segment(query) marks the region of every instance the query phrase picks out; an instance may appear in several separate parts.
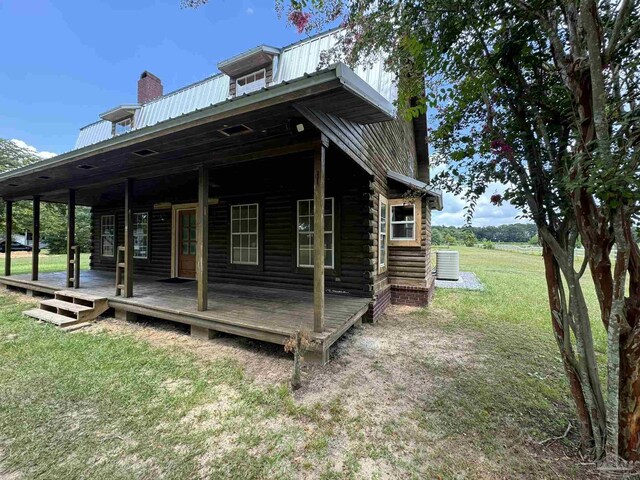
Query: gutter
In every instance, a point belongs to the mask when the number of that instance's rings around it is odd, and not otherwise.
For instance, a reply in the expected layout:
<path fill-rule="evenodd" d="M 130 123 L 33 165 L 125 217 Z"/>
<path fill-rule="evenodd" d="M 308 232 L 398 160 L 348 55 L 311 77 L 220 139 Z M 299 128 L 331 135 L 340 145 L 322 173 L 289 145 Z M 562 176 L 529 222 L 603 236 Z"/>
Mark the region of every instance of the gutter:
<path fill-rule="evenodd" d="M 259 109 L 258 104 L 275 100 L 280 96 L 297 92 L 306 93 L 303 91 L 338 80 L 343 87 L 387 115 L 390 119 L 394 118 L 392 105 L 344 64 L 338 63 L 327 68 L 294 80 L 263 88 L 259 91 L 226 100 L 210 106 L 121 135 L 26 166 L 0 174 L 0 182 L 23 175 L 42 172 L 51 168 L 65 165 L 97 154 L 132 145 L 161 136 L 166 130 L 173 129 L 183 130 L 198 125 L 232 116 L 237 109 L 255 106 Z"/>

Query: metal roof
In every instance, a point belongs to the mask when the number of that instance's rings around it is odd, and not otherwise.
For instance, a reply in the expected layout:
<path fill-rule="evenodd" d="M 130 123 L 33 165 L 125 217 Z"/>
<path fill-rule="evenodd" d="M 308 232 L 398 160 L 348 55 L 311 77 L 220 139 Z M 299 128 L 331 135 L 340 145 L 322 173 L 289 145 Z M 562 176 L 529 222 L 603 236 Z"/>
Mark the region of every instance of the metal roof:
<path fill-rule="evenodd" d="M 433 199 L 432 207 L 438 210 L 442 210 L 443 206 L 443 198 L 442 191 L 440 190 L 430 188 L 426 183 L 391 170 L 387 170 L 387 177 L 403 184 L 407 186 L 421 191 Z"/>
<path fill-rule="evenodd" d="M 151 126 L 167 120 L 217 104 L 228 99 L 230 78 L 225 74 L 218 74 L 144 104 L 135 114 L 132 131 Z M 327 51 L 336 44 L 340 30 L 333 30 L 290 45 L 284 48 L 279 56 L 274 79 L 268 87 L 298 79 L 320 70 L 322 52 Z M 381 58 L 366 67 L 360 65 L 354 70 L 356 75 L 365 81 L 374 90 L 383 98 L 380 107 L 387 111 L 394 109 L 392 105 L 397 97 L 397 91 L 393 75 L 384 70 L 383 58 Z M 74 149 L 81 148 L 112 138 L 112 129 L 111 122 L 103 120 L 89 125 L 81 129 Z M 128 131 L 123 137 L 132 133 Z"/>

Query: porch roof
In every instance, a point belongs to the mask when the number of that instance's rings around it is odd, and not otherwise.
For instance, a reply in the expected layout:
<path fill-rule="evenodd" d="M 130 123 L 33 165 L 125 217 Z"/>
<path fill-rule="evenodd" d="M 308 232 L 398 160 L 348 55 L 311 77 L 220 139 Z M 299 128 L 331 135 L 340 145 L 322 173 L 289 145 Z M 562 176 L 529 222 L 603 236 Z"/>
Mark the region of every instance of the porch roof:
<path fill-rule="evenodd" d="M 65 193 L 69 188 L 80 189 L 99 184 L 116 183 L 125 178 L 144 178 L 193 169 L 202 164 L 220 165 L 255 150 L 257 143 L 277 148 L 310 139 L 308 132 L 292 137 L 289 122 L 301 118 L 294 106 L 312 104 L 315 108 L 358 123 L 372 123 L 391 120 L 394 114 L 393 106 L 374 89 L 343 64 L 339 63 L 326 69 L 290 82 L 284 82 L 251 94 L 235 98 L 137 130 L 18 169 L 0 174 L 0 197 L 11 200 L 25 199 L 40 194 L 45 201 L 65 201 Z M 246 125 L 250 130 L 240 135 L 230 136 L 223 132 L 226 128 Z M 92 205 L 78 196 L 78 203 Z"/>

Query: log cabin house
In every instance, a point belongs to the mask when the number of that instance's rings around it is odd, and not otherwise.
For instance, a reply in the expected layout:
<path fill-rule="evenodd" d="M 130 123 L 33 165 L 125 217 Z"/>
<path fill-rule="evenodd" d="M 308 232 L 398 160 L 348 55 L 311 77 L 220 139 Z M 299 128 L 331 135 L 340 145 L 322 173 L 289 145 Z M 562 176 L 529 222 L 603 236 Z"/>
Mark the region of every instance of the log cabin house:
<path fill-rule="evenodd" d="M 261 45 L 218 64 L 220 73 L 166 95 L 160 79 L 146 70 L 138 79 L 138 103 L 119 105 L 100 115 L 100 120 L 81 129 L 73 151 L 0 175 L 0 194 L 6 200 L 7 238 L 11 238 L 12 202 L 19 200 L 33 200 L 33 253 L 38 251 L 40 232 L 40 202 L 68 203 L 68 268 L 62 273 L 39 273 L 37 252 L 33 256 L 32 274 L 11 276 L 11 254 L 7 251 L 1 285 L 53 297 L 28 314 L 71 329 L 111 307 L 120 319 L 141 315 L 190 324 L 192 334 L 208 338 L 217 331 L 281 344 L 298 329 L 307 330 L 314 341 L 313 357 L 325 364 L 331 345 L 352 326 L 365 320 L 375 322 L 390 302 L 426 306 L 435 290 L 430 258 L 430 211 L 442 208 L 442 195 L 430 188 L 425 116 L 409 121 L 396 117 L 394 76 L 384 70 L 382 61 L 353 70 L 341 63 L 320 69 L 321 53 L 335 44 L 337 31 L 330 31 L 282 48 Z M 89 271 L 81 270 L 75 239 L 75 205 L 92 207 L 92 242 Z"/>

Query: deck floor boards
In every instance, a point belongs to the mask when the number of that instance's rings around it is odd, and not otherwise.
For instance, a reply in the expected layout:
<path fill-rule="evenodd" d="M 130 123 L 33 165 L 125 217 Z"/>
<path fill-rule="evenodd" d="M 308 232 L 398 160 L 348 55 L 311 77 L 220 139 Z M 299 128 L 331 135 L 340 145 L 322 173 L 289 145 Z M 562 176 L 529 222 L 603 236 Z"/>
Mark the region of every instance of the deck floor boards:
<path fill-rule="evenodd" d="M 290 335 L 300 328 L 309 332 L 313 338 L 322 342 L 334 342 L 358 317 L 372 300 L 370 298 L 326 293 L 325 298 L 325 331 L 321 334 L 313 334 L 313 293 L 309 291 L 299 291 L 232 284 L 215 283 L 209 285 L 209 309 L 203 312 L 197 312 L 197 290 L 195 281 L 182 283 L 162 283 L 159 278 L 147 276 L 135 276 L 134 281 L 134 295 L 130 298 L 115 296 L 115 273 L 91 270 L 82 272 L 79 293 L 107 297 L 111 306 L 124 309 L 131 307 L 149 310 L 149 316 L 158 311 L 200 320 L 208 320 L 259 332 L 271 332 L 277 335 Z M 65 289 L 65 272 L 41 273 L 38 281 L 32 281 L 29 275 L 13 275 L 9 277 L 0 277 L 0 283 L 50 293 Z"/>

